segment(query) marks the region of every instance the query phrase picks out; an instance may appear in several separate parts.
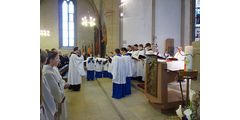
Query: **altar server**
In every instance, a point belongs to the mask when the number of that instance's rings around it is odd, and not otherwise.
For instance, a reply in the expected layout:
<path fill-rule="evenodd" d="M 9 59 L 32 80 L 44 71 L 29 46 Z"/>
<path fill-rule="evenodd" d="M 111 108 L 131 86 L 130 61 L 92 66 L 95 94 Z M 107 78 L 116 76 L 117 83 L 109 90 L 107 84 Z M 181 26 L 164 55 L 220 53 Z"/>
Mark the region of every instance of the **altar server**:
<path fill-rule="evenodd" d="M 102 60 L 104 59 L 102 59 L 100 54 L 98 54 L 98 57 L 96 59 L 96 78 L 102 78 L 103 64 Z"/>
<path fill-rule="evenodd" d="M 108 61 L 108 57 L 107 54 L 103 60 L 103 76 L 104 78 L 108 77 L 108 69 L 109 65 Z"/>
<path fill-rule="evenodd" d="M 46 85 L 49 85 L 50 90 L 55 102 L 56 107 L 58 111 L 57 117 L 56 118 L 60 120 L 66 120 L 67 118 L 66 112 L 66 107 L 64 107 L 65 97 L 64 91 L 59 80 L 58 76 L 55 71 L 53 67 L 58 65 L 59 61 L 59 57 L 57 52 L 49 52 L 48 54 L 47 65 L 44 66 L 43 71 L 43 75 L 45 79 L 46 83 Z"/>
<path fill-rule="evenodd" d="M 131 56 L 127 53 L 127 49 L 123 47 L 122 49 L 121 47 L 121 52 L 125 65 L 125 70 L 127 74 L 126 79 L 126 89 L 125 93 L 126 95 L 130 95 L 131 93 L 131 84 L 132 70 L 132 63 Z"/>
<path fill-rule="evenodd" d="M 144 81 L 145 80 L 144 77 L 145 77 L 144 64 L 145 63 L 144 60 L 145 56 L 143 48 L 143 46 L 141 43 L 138 47 L 139 51 L 138 57 L 137 68 L 137 79 L 140 81 Z"/>
<path fill-rule="evenodd" d="M 84 57 L 82 56 L 85 55 L 85 52 L 82 53 L 84 54 L 80 56 L 82 57 L 77 56 L 79 55 L 79 52 L 78 47 L 75 47 L 74 49 L 74 53 L 71 55 L 69 64 L 68 79 L 68 80 L 70 84 L 70 89 L 72 89 L 74 91 L 79 91 L 81 87 L 82 80 L 82 76 L 85 76 L 86 74 L 85 70 L 84 69 L 83 63 L 84 61 Z"/>
<path fill-rule="evenodd" d="M 120 54 L 120 50 L 119 49 L 115 49 L 116 56 L 113 57 L 111 69 L 112 69 L 113 81 L 113 90 L 112 97 L 118 99 L 119 99 L 125 96 L 125 92 L 126 88 L 125 89 L 126 83 L 126 76 L 127 78 L 126 70 L 124 68 L 126 64 L 124 62 L 123 58 Z"/>
<path fill-rule="evenodd" d="M 133 79 L 136 79 L 137 77 L 137 69 L 138 57 L 139 49 L 138 51 L 138 46 L 136 43 L 133 48 L 132 56 L 133 60 L 132 58 L 132 64 L 133 76 L 132 74 Z"/>
<path fill-rule="evenodd" d="M 109 53 L 108 62 L 109 65 L 108 70 L 108 76 L 111 80 L 113 77 L 112 78 L 111 68 L 113 56 L 113 52 L 111 52 Z"/>
<path fill-rule="evenodd" d="M 87 80 L 94 80 L 95 76 L 94 77 L 95 65 L 95 61 L 93 56 L 92 55 L 91 53 L 90 55 L 87 59 L 87 65 L 86 63 L 87 71 Z"/>
<path fill-rule="evenodd" d="M 182 51 L 182 47 L 180 45 L 177 49 L 179 50 L 177 52 L 174 57 L 175 58 L 179 59 L 177 60 L 180 61 L 184 61 L 185 55 L 186 54 Z"/>
<path fill-rule="evenodd" d="M 46 80 L 42 73 L 42 69 L 44 64 L 46 64 L 47 58 L 47 53 L 44 51 L 40 51 L 40 73 L 41 77 L 40 75 L 41 85 L 40 83 L 41 87 L 41 95 L 40 99 L 41 104 L 40 111 L 40 120 L 54 120 L 54 116 L 58 115 L 57 114 L 57 111 L 54 99 L 50 90 L 50 88 L 46 81 Z"/>

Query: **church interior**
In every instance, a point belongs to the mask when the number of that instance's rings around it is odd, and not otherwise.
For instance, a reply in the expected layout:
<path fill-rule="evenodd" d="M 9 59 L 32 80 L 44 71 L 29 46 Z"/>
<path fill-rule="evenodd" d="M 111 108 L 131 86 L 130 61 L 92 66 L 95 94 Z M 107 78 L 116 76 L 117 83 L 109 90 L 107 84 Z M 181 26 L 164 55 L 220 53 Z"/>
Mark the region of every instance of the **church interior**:
<path fill-rule="evenodd" d="M 41 120 L 127 120 L 200 120 L 200 0 L 40 0 L 40 47 L 41 51 L 49 52 L 47 62 L 51 62 L 50 58 L 54 50 L 59 56 L 60 61 L 57 67 L 60 75 L 60 79 L 64 82 L 64 108 L 56 104 L 55 108 L 58 114 L 54 113 L 53 118 L 49 117 L 43 118 L 41 115 Z M 130 66 L 124 65 L 129 63 L 132 69 L 142 74 L 140 78 L 131 76 L 130 85 L 130 95 L 117 99 L 113 97 L 114 85 L 114 79 L 118 79 L 116 74 L 122 71 L 111 71 L 109 66 L 105 69 L 104 65 L 106 64 L 114 66 L 118 54 L 117 49 L 124 53 L 126 47 L 126 54 L 130 55 L 130 62 L 121 62 L 120 66 L 125 66 L 120 70 L 129 72 Z M 85 75 L 79 74 L 77 79 L 81 79 L 79 90 L 75 91 L 71 79 L 72 72 L 79 71 L 70 64 L 74 61 L 75 53 L 77 53 L 75 60 L 82 60 L 81 67 L 76 67 L 86 72 Z M 103 66 L 100 73 L 95 65 L 91 73 L 89 65 L 95 59 L 96 64 L 100 61 L 102 61 Z M 134 56 L 134 51 L 137 51 L 141 46 L 145 54 Z M 45 108 L 48 104 L 44 99 L 44 90 L 41 94 Z M 55 117 L 64 114 L 64 109 L 66 114 L 65 117 Z M 46 79 L 48 74 L 43 71 L 42 73 Z M 48 83 L 50 92 L 52 89 L 52 84 Z M 149 50 L 153 54 L 146 54 Z M 101 73 L 101 78 L 96 74 Z M 109 78 L 109 74 L 114 75 Z M 145 64 L 141 67 L 138 65 Z M 56 95 L 51 95 L 55 98 Z M 138 63 L 142 60 L 144 62 Z"/>

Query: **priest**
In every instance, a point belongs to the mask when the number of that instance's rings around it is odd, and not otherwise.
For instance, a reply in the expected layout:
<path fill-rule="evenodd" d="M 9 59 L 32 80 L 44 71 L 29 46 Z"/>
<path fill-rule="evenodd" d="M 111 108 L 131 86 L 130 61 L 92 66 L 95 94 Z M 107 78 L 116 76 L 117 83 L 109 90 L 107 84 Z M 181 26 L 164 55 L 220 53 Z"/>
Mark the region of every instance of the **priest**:
<path fill-rule="evenodd" d="M 79 91 L 81 86 L 82 80 L 82 76 L 85 76 L 86 74 L 85 69 L 84 71 L 84 67 L 83 65 L 84 59 L 83 55 L 85 55 L 85 52 L 82 53 L 84 54 L 79 57 L 79 52 L 78 47 L 75 47 L 73 51 L 74 51 L 70 58 L 69 67 L 68 76 L 68 80 L 70 84 L 70 87 L 68 87 L 74 91 Z"/>
<path fill-rule="evenodd" d="M 180 61 L 184 61 L 185 55 L 185 53 L 183 51 L 181 46 L 180 46 L 176 48 L 178 49 L 178 50 L 174 57 L 175 58 L 179 59 L 177 60 Z"/>

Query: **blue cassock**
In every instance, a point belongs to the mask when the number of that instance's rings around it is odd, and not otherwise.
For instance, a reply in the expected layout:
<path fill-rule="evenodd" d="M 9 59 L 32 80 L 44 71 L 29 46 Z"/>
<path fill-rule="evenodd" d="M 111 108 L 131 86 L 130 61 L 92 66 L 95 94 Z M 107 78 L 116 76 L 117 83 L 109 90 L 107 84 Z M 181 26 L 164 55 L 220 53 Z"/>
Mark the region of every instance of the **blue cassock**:
<path fill-rule="evenodd" d="M 98 78 L 102 78 L 102 59 L 100 58 L 96 60 L 96 76 L 94 77 Z"/>
<path fill-rule="evenodd" d="M 113 90 L 112 97 L 118 99 L 123 98 L 121 97 L 125 97 L 126 93 L 126 75 L 127 77 L 125 70 L 122 68 L 124 68 L 123 64 L 124 66 L 124 61 L 122 56 L 120 55 L 116 55 L 118 56 L 114 56 L 112 62 L 112 66 L 110 67 L 112 67 L 113 83 Z"/>
<path fill-rule="evenodd" d="M 87 67 L 88 68 L 87 73 L 87 80 L 94 80 L 94 64 L 95 64 L 93 60 L 88 60 Z"/>
<path fill-rule="evenodd" d="M 123 57 L 125 62 L 124 63 L 126 64 L 125 68 L 127 73 L 126 82 L 126 88 L 125 93 L 126 95 L 130 95 L 131 93 L 131 79 L 133 71 L 132 70 L 132 63 L 131 58 L 129 54 L 125 54 Z"/>

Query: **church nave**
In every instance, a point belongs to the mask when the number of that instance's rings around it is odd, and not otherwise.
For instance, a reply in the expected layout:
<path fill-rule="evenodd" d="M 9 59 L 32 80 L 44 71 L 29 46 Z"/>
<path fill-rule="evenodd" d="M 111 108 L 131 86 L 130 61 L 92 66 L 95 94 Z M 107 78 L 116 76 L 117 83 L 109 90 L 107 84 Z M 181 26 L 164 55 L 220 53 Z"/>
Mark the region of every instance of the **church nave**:
<path fill-rule="evenodd" d="M 111 79 L 107 78 L 100 78 L 94 81 L 88 81 L 84 78 L 82 83 L 81 90 L 77 92 L 74 92 L 69 90 L 65 90 L 66 97 L 68 98 L 68 119 L 71 120 L 160 120 L 173 119 L 177 117 L 167 115 L 160 112 L 161 111 L 154 108 L 149 104 L 146 98 L 143 93 L 133 87 L 132 88 L 132 94 L 121 99 L 117 100 L 111 97 L 112 93 L 112 83 Z"/>

